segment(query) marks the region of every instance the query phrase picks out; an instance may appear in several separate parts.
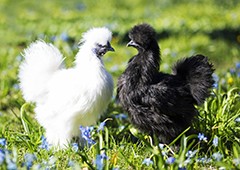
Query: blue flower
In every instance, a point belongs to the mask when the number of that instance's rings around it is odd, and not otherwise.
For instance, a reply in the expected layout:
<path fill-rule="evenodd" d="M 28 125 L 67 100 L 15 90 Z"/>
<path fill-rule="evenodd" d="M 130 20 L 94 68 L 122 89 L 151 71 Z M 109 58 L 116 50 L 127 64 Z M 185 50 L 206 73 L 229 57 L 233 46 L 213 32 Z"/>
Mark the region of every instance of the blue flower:
<path fill-rule="evenodd" d="M 216 147 L 218 146 L 218 137 L 216 135 L 213 140 L 213 146 Z"/>
<path fill-rule="evenodd" d="M 178 170 L 186 170 L 186 168 L 184 167 L 179 167 Z"/>
<path fill-rule="evenodd" d="M 205 137 L 203 133 L 199 133 L 198 135 L 199 141 L 207 141 L 207 137 Z"/>
<path fill-rule="evenodd" d="M 79 148 L 77 143 L 72 143 L 72 150 L 75 152 L 77 152 Z"/>
<path fill-rule="evenodd" d="M 69 37 L 67 33 L 65 32 L 63 32 L 60 36 L 63 41 L 68 41 L 69 39 Z"/>
<path fill-rule="evenodd" d="M 186 153 L 186 157 L 191 158 L 193 158 L 197 152 L 197 150 L 192 151 L 190 150 Z"/>
<path fill-rule="evenodd" d="M 41 141 L 41 145 L 40 143 L 39 148 L 44 149 L 46 149 L 48 152 L 50 148 L 50 146 L 47 141 L 47 140 L 43 135 L 41 138 L 42 143 Z"/>
<path fill-rule="evenodd" d="M 235 122 L 239 123 L 240 121 L 240 117 L 239 117 L 235 119 Z"/>
<path fill-rule="evenodd" d="M 161 150 L 164 149 L 164 144 L 160 143 L 159 142 L 159 147 Z"/>
<path fill-rule="evenodd" d="M 129 117 L 125 114 L 121 113 L 120 114 L 116 114 L 115 117 L 116 118 L 121 120 L 126 119 Z"/>
<path fill-rule="evenodd" d="M 89 145 L 94 144 L 95 144 L 95 141 L 91 139 L 91 132 L 93 129 L 93 127 L 87 127 L 89 126 L 86 127 L 80 126 L 80 129 L 82 138 L 86 140 L 88 144 L 91 144 Z"/>
<path fill-rule="evenodd" d="M 104 127 L 106 123 L 104 120 L 103 122 L 101 122 L 99 126 L 97 131 L 99 132 L 100 130 L 103 131 L 104 129 Z"/>
<path fill-rule="evenodd" d="M 233 162 L 236 166 L 240 165 L 240 158 L 236 158 L 232 160 L 234 161 Z"/>
<path fill-rule="evenodd" d="M 97 155 L 96 158 L 95 163 L 96 165 L 96 169 L 98 170 L 102 170 L 104 166 L 103 163 L 101 156 L 102 155 Z"/>
<path fill-rule="evenodd" d="M 117 65 L 115 65 L 111 67 L 110 70 L 111 72 L 115 72 L 119 70 L 119 66 Z"/>
<path fill-rule="evenodd" d="M 36 156 L 33 154 L 31 154 L 27 153 L 27 155 L 26 153 L 24 157 L 25 161 L 25 167 L 26 165 L 27 169 L 30 169 L 32 167 L 34 159 L 35 160 L 36 160 Z"/>
<path fill-rule="evenodd" d="M 212 155 L 213 159 L 217 160 L 215 161 L 220 161 L 223 157 L 223 155 L 221 153 L 217 152 Z"/>
<path fill-rule="evenodd" d="M 230 70 L 231 75 L 234 75 L 236 72 L 236 70 L 232 68 Z"/>
<path fill-rule="evenodd" d="M 5 146 L 6 146 L 6 139 L 4 138 L 0 138 L 0 145 Z"/>
<path fill-rule="evenodd" d="M 145 158 L 142 163 L 143 164 L 147 165 L 148 166 L 151 164 L 153 164 L 153 161 L 149 158 Z"/>
<path fill-rule="evenodd" d="M 239 62 L 237 63 L 236 64 L 236 69 L 240 69 L 240 62 Z"/>
<path fill-rule="evenodd" d="M 175 162 L 175 158 L 174 157 L 170 157 L 165 161 L 169 164 L 173 164 Z"/>
<path fill-rule="evenodd" d="M 0 149 L 0 165 L 4 162 L 5 156 L 5 151 L 2 149 Z"/>
<path fill-rule="evenodd" d="M 96 156 L 95 165 L 96 163 L 96 169 L 98 170 L 102 170 L 104 166 L 104 162 L 103 161 L 107 159 L 109 159 L 105 153 L 103 153 L 101 154 Z"/>
<path fill-rule="evenodd" d="M 217 88 L 219 83 L 219 79 L 218 75 L 214 73 L 212 76 L 214 81 L 213 87 L 216 88 Z"/>

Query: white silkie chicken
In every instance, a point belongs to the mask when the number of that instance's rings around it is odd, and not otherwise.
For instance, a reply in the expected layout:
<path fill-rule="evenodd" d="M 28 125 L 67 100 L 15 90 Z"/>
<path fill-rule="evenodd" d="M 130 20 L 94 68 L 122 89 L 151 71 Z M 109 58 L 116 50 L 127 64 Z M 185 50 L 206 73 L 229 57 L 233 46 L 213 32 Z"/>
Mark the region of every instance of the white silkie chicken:
<path fill-rule="evenodd" d="M 93 125 L 105 111 L 111 99 L 113 91 L 113 81 L 111 76 L 104 67 L 101 57 L 108 51 L 114 51 L 110 44 L 112 38 L 112 34 L 107 28 L 103 27 L 104 28 L 94 28 L 84 33 L 79 51 L 76 56 L 75 65 L 73 68 L 65 69 L 64 67 L 62 54 L 60 52 L 56 47 L 43 41 L 37 41 L 33 43 L 23 52 L 24 60 L 20 66 L 19 74 L 20 86 L 24 99 L 28 102 L 36 102 L 35 112 L 37 121 L 45 128 L 47 141 L 55 147 L 65 148 L 73 137 L 80 135 L 79 126 L 86 126 Z"/>

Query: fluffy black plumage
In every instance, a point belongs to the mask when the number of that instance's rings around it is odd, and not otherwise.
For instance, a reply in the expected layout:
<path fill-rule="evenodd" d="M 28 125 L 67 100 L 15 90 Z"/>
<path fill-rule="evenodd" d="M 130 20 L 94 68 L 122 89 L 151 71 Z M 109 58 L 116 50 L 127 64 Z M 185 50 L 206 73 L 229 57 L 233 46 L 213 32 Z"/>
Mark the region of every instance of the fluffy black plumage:
<path fill-rule="evenodd" d="M 212 76 L 214 70 L 212 64 L 208 62 L 208 58 L 202 55 L 197 55 L 178 61 L 173 68 L 173 74 L 168 74 L 159 72 L 160 66 L 160 50 L 155 37 L 155 31 L 149 24 L 141 24 L 133 27 L 129 34 L 131 40 L 128 44 L 128 46 L 133 46 L 138 50 L 138 54 L 130 59 L 126 69 L 123 74 L 119 77 L 118 81 L 117 96 L 124 110 L 129 113 L 132 123 L 139 129 L 151 135 L 155 134 L 162 143 L 169 143 L 183 131 L 190 126 L 194 118 L 198 113 L 198 112 L 194 105 L 201 105 L 210 93 L 210 89 L 214 82 Z"/>

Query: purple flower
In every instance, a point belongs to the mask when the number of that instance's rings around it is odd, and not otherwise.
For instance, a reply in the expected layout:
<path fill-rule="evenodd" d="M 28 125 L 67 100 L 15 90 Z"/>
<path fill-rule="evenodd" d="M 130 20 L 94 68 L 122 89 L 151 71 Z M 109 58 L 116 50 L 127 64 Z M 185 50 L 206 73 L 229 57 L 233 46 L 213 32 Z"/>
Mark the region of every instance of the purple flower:
<path fill-rule="evenodd" d="M 4 138 L 0 138 L 0 145 L 5 146 L 6 146 L 6 139 Z"/>
<path fill-rule="evenodd" d="M 213 140 L 213 146 L 216 147 L 218 146 L 218 137 L 216 135 Z"/>
<path fill-rule="evenodd" d="M 143 164 L 147 165 L 148 166 L 151 164 L 153 164 L 153 161 L 149 158 L 145 158 L 142 163 Z"/>
<path fill-rule="evenodd" d="M 174 157 L 170 157 L 165 161 L 169 164 L 173 164 L 175 162 L 175 158 Z"/>
<path fill-rule="evenodd" d="M 91 132 L 93 129 L 93 127 L 87 127 L 89 126 L 86 127 L 80 126 L 80 129 L 82 138 L 86 140 L 88 144 L 91 144 L 89 145 L 94 144 L 95 144 L 95 142 L 92 138 L 91 140 Z"/>
<path fill-rule="evenodd" d="M 199 141 L 207 141 L 207 137 L 205 137 L 203 133 L 199 133 L 198 135 Z"/>

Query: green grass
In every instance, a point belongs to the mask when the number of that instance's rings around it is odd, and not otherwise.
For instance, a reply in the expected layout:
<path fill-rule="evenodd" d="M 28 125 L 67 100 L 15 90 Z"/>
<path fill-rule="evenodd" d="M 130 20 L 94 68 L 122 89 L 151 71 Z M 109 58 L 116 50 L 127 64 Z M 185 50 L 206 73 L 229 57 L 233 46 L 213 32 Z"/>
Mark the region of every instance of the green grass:
<path fill-rule="evenodd" d="M 240 73 L 240 66 L 235 64 L 240 63 L 240 53 L 239 49 L 240 41 L 240 3 L 236 0 L 195 0 L 190 2 L 185 0 L 180 1 L 172 0 L 154 1 L 134 0 L 110 1 L 106 0 L 92 1 L 85 0 L 79 1 L 28 1 L 0 0 L 0 117 L 0 143 L 2 139 L 6 139 L 6 145 L 0 145 L 0 169 L 11 169 L 10 165 L 15 166 L 19 169 L 27 169 L 27 165 L 33 169 L 77 169 L 82 168 L 91 169 L 97 169 L 96 160 L 101 155 L 106 154 L 108 158 L 100 161 L 105 169 L 177 169 L 181 168 L 192 169 L 218 169 L 222 167 L 226 169 L 240 169 Z M 179 59 L 193 54 L 200 53 L 208 56 L 213 63 L 216 70 L 217 86 L 203 106 L 198 107 L 199 113 L 198 122 L 194 122 L 195 129 L 204 134 L 208 140 L 199 140 L 198 134 L 187 136 L 179 136 L 181 143 L 179 150 L 174 149 L 174 142 L 169 145 L 159 146 L 157 141 L 139 132 L 133 128 L 128 119 L 119 119 L 115 115 L 124 112 L 113 100 L 105 114 L 91 132 L 92 138 L 96 143 L 91 146 L 83 148 L 70 147 L 63 151 L 57 151 L 40 148 L 44 131 L 34 118 L 33 105 L 25 104 L 18 86 L 17 75 L 23 49 L 33 41 L 40 38 L 52 43 L 60 49 L 66 58 L 67 66 L 71 67 L 77 50 L 76 46 L 80 39 L 83 32 L 94 26 L 108 26 L 113 32 L 112 44 L 117 52 L 107 54 L 104 58 L 104 63 L 114 78 L 115 86 L 118 77 L 123 72 L 130 57 L 135 54 L 136 50 L 125 47 L 128 40 L 127 33 L 132 26 L 146 21 L 156 29 L 162 55 L 162 61 L 161 70 L 171 72 L 171 65 Z M 107 120 L 103 130 L 98 133 L 99 123 Z M 149 157 L 149 166 L 142 162 Z M 1 154 L 6 155 L 1 163 Z M 67 35 L 67 39 L 63 39 L 63 35 Z"/>

